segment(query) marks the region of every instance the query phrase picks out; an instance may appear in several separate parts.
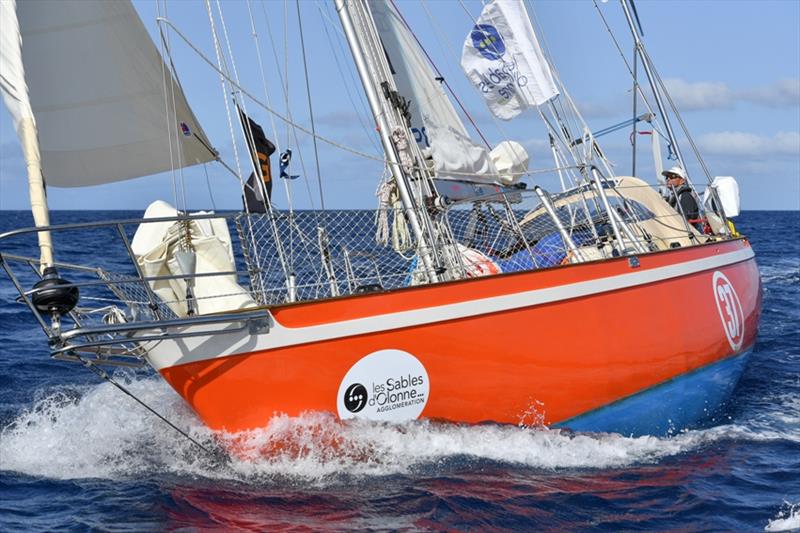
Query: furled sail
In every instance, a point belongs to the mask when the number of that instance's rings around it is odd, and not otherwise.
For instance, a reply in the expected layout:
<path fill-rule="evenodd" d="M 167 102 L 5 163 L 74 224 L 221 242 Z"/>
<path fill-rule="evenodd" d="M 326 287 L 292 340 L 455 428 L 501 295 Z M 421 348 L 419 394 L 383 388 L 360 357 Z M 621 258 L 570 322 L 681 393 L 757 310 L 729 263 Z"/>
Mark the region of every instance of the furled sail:
<path fill-rule="evenodd" d="M 41 160 L 37 138 L 36 124 L 30 104 L 22 60 L 19 28 L 16 12 L 16 4 L 14 0 L 0 1 L 0 68 L 0 90 L 3 100 L 11 115 L 22 146 L 28 175 L 31 209 L 36 227 L 50 226 L 46 197 L 41 168 Z M 52 240 L 49 232 L 38 232 L 42 267 L 52 266 L 53 262 Z"/>
<path fill-rule="evenodd" d="M 487 149 L 473 142 L 422 51 L 394 6 L 392 0 L 372 0 L 369 4 L 378 32 L 391 66 L 398 92 L 410 102 L 411 128 L 417 142 L 424 152 L 432 157 L 438 178 L 486 182 L 496 182 L 495 170 Z"/>
<path fill-rule="evenodd" d="M 22 42 L 22 58 L 33 114 L 36 118 L 43 171 L 47 185 L 65 187 L 87 186 L 128 179 L 213 160 L 215 156 L 187 103 L 182 90 L 165 65 L 156 47 L 129 0 L 96 2 L 69 0 L 38 0 L 19 2 L 16 7 Z M 19 40 L 19 34 L 4 21 L 2 35 L 4 49 L 6 41 Z"/>

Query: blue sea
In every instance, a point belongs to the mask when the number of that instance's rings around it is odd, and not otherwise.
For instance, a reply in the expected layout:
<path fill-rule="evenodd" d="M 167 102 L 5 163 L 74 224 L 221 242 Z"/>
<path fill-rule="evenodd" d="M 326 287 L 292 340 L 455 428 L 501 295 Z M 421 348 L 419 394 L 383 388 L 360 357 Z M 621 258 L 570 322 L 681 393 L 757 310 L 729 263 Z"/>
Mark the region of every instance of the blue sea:
<path fill-rule="evenodd" d="M 765 288 L 761 328 L 755 352 L 731 402 L 713 427 L 689 430 L 665 438 L 573 433 L 569 431 L 489 425 L 469 426 L 419 421 L 399 425 L 359 422 L 342 424 L 323 414 L 278 419 L 241 438 L 253 451 L 282 441 L 281 450 L 270 455 L 242 454 L 226 465 L 213 460 L 122 393 L 77 364 L 50 360 L 44 336 L 24 307 L 14 302 L 15 288 L 0 274 L 0 531 L 159 531 L 166 530 L 273 531 L 397 530 L 401 531 L 504 530 L 551 531 L 800 531 L 800 237 L 800 212 L 753 212 L 744 212 L 737 220 L 738 229 L 752 239 Z M 172 390 L 149 371 L 126 371 L 115 374 L 131 391 L 201 442 L 211 442 L 212 436 Z M 54 212 L 53 223 L 140 216 L 122 212 Z M 61 261 L 86 261 L 75 252 L 108 253 L 101 240 L 86 240 L 60 252 Z M 0 232 L 32 223 L 27 213 L 0 212 Z"/>

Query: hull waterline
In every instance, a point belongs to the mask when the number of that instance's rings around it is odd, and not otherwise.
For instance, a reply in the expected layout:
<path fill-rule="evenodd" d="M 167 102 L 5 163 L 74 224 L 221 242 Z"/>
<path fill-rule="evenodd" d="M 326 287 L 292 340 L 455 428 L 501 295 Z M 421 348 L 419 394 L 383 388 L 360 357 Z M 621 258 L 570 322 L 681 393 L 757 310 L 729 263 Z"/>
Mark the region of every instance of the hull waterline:
<path fill-rule="evenodd" d="M 275 414 L 298 415 L 307 411 L 329 411 L 343 418 L 402 420 L 422 417 L 468 423 L 486 422 L 559 425 L 578 430 L 614 431 L 626 434 L 661 434 L 695 424 L 712 414 L 734 389 L 756 337 L 761 303 L 760 278 L 750 244 L 742 239 L 625 258 L 286 306 L 271 309 L 272 323 L 267 331 L 253 334 L 241 331 L 160 342 L 148 352 L 149 361 L 211 428 L 235 432 L 265 426 Z"/>

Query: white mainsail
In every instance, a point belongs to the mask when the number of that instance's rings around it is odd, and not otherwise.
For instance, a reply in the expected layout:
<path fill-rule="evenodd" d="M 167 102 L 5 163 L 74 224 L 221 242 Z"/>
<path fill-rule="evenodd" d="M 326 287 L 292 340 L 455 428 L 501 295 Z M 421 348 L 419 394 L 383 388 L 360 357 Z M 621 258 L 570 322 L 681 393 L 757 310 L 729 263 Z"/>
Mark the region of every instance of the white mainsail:
<path fill-rule="evenodd" d="M 43 172 L 48 186 L 71 187 L 94 185 L 138 177 L 213 160 L 215 156 L 188 105 L 182 90 L 169 71 L 129 0 L 95 2 L 68 0 L 40 0 L 19 2 L 13 14 L 13 3 L 3 0 L 3 77 L 6 73 L 6 45 L 21 38 L 24 75 L 29 90 L 31 114 L 36 117 Z M 22 71 L 22 64 L 11 66 L 9 61 L 9 72 Z M 16 83 L 17 93 L 26 91 Z"/>
<path fill-rule="evenodd" d="M 372 0 L 369 4 L 379 35 L 392 68 L 395 82 L 399 93 L 410 101 L 411 127 L 417 142 L 423 150 L 431 155 L 438 178 L 485 182 L 496 182 L 495 170 L 487 149 L 473 142 L 449 99 L 443 90 L 427 59 L 390 0 Z"/>

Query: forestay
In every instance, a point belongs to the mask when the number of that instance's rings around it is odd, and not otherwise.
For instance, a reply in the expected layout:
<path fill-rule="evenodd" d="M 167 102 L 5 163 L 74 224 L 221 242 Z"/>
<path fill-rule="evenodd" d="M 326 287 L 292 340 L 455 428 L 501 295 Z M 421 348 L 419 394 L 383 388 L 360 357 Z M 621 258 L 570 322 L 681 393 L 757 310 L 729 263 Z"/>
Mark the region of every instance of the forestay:
<path fill-rule="evenodd" d="M 95 185 L 153 174 L 181 166 L 188 166 L 215 159 L 177 81 L 173 79 L 130 1 L 88 2 L 38 0 L 17 3 L 17 14 L 22 41 L 22 55 L 32 109 L 38 126 L 43 170 L 47 185 L 66 187 Z M 4 25 L 3 40 L 19 39 L 13 27 Z"/>
<path fill-rule="evenodd" d="M 378 32 L 391 66 L 395 83 L 400 94 L 410 101 L 411 128 L 417 142 L 424 152 L 431 155 L 438 178 L 486 182 L 496 182 L 495 170 L 487 149 L 473 142 L 436 76 L 423 52 L 390 0 L 374 0 L 369 4 Z"/>

